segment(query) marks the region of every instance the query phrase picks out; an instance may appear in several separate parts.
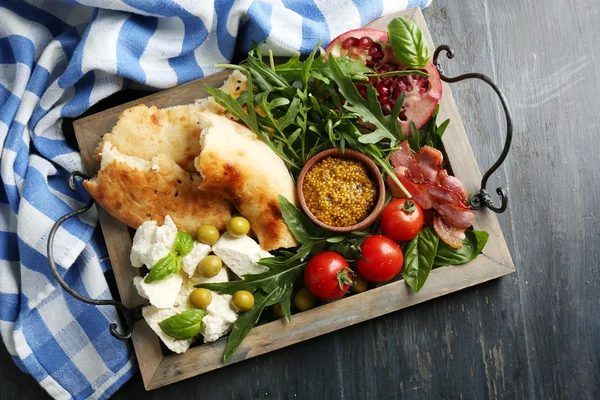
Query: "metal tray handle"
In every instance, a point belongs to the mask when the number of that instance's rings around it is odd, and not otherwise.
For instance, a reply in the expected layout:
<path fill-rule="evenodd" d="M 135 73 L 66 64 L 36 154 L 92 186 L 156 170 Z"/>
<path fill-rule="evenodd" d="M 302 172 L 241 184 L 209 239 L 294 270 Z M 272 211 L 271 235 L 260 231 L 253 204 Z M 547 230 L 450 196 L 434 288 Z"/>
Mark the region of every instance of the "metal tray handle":
<path fill-rule="evenodd" d="M 56 280 L 64 290 L 77 299 L 83 302 L 99 306 L 115 306 L 124 318 L 125 326 L 125 333 L 118 332 L 116 323 L 111 323 L 110 328 L 111 335 L 120 340 L 126 340 L 130 338 L 133 328 L 133 322 L 140 318 L 141 305 L 130 309 L 120 302 L 113 300 L 98 300 L 85 297 L 73 290 L 62 278 L 59 274 L 54 259 L 53 246 L 56 232 L 62 223 L 89 210 L 95 204 L 92 198 L 85 206 L 61 217 L 52 227 L 49 234 L 47 247 L 48 261 L 53 275 Z M 69 177 L 69 185 L 71 189 L 76 190 L 76 184 L 75 178 L 79 177 L 83 179 L 88 179 L 87 176 L 79 172 L 72 172 Z"/>
<path fill-rule="evenodd" d="M 483 206 L 497 213 L 501 213 L 506 210 L 508 203 L 508 197 L 505 189 L 500 187 L 495 190 L 500 197 L 501 203 L 499 207 L 495 206 L 486 188 L 487 182 L 491 174 L 495 172 L 504 161 L 508 154 L 512 142 L 513 126 L 511 115 L 506 98 L 501 91 L 489 77 L 483 74 L 477 73 L 469 73 L 453 77 L 446 76 L 439 61 L 439 55 L 444 50 L 448 59 L 454 58 L 454 51 L 449 45 L 441 45 L 435 49 L 433 57 L 433 64 L 438 70 L 442 80 L 449 83 L 453 83 L 469 79 L 478 79 L 488 84 L 499 97 L 506 119 L 506 137 L 503 149 L 498 159 L 483 175 L 479 192 L 471 197 L 470 204 L 473 209 L 479 209 Z"/>

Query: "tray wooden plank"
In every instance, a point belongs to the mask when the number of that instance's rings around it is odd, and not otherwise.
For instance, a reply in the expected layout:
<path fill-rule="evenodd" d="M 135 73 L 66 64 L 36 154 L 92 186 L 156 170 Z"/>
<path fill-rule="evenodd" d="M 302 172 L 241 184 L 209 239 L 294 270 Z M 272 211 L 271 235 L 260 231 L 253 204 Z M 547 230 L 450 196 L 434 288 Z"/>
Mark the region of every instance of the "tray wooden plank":
<path fill-rule="evenodd" d="M 496 215 L 488 210 L 477 211 L 475 228 L 488 231 L 491 237 L 482 254 L 466 265 L 437 268 L 432 271 L 425 286 L 419 293 L 415 293 L 401 280 L 294 315 L 291 324 L 280 320 L 264 324 L 253 329 L 226 364 L 221 361 L 227 338 L 222 338 L 215 343 L 198 346 L 181 355 L 164 355 L 158 338 L 144 321 L 138 321 L 133 328 L 132 339 L 146 390 L 156 388 L 237 362 L 266 353 L 386 314 L 514 272 L 514 266 Z M 76 121 L 74 127 L 87 173 L 92 176 L 99 170 L 99 162 L 93 158 L 93 152 L 104 134 L 112 129 L 121 113 L 127 108 L 141 103 L 163 107 L 190 103 L 199 98 L 208 96 L 203 85 L 219 86 L 229 73 L 222 72 L 142 98 Z M 445 134 L 443 140 L 448 160 L 456 176 L 460 178 L 470 192 L 478 191 L 481 175 L 449 86 L 443 82 L 444 91 L 439 114 L 442 121 L 449 117 L 452 121 Z M 139 270 L 130 266 L 131 238 L 127 227 L 98 206 L 101 225 L 108 249 L 121 299 L 126 306 L 131 307 L 147 302 L 135 292 L 132 282 L 134 277 L 139 275 Z M 400 16 L 414 20 L 423 30 L 430 47 L 434 48 L 429 32 L 420 9 L 416 8 L 375 21 L 368 26 L 384 28 L 393 17 Z"/>

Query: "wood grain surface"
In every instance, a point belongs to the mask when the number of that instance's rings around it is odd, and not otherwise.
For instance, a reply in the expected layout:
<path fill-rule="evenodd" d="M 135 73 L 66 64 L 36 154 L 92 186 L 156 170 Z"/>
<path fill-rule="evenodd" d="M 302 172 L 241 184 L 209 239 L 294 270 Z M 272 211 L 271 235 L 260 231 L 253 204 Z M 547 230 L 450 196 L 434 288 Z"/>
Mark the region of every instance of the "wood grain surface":
<path fill-rule="evenodd" d="M 424 13 L 435 42 L 453 44 L 457 54 L 453 61 L 443 61 L 448 75 L 474 71 L 487 73 L 504 89 L 515 118 L 515 143 L 507 162 L 490 181 L 490 187 L 508 186 L 511 205 L 499 219 L 517 268 L 516 274 L 397 312 L 151 392 L 145 392 L 140 377 L 133 378 L 113 397 L 157 399 L 174 398 L 239 399 L 417 399 L 421 398 L 600 399 L 600 230 L 598 226 L 600 203 L 597 130 L 600 125 L 600 66 L 600 4 L 595 0 L 527 2 L 518 0 L 469 2 L 457 0 L 436 0 Z M 473 149 L 482 170 L 492 163 L 501 149 L 502 134 L 497 128 L 502 122 L 498 104 L 490 89 L 474 81 L 451 86 Z M 47 396 L 34 380 L 20 372 L 2 347 L 0 354 L 0 399 L 39 399 Z"/>

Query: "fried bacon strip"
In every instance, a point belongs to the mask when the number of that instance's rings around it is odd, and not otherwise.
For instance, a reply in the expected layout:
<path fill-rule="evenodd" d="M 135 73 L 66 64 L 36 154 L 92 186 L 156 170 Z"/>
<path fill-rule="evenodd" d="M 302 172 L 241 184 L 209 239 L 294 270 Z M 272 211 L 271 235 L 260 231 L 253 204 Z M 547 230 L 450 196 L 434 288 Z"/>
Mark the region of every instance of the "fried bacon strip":
<path fill-rule="evenodd" d="M 422 209 L 434 209 L 434 228 L 442 240 L 454 247 L 461 248 L 465 235 L 465 230 L 474 223 L 475 216 L 468 205 L 468 192 L 458 178 L 448 175 L 447 171 L 442 168 L 443 156 L 439 150 L 425 145 L 415 156 L 411 152 L 408 142 L 404 140 L 401 144 L 402 149 L 396 151 L 390 155 L 390 162 L 394 168 L 394 172 L 400 181 L 411 194 L 413 199 Z M 403 193 L 389 176 L 388 183 L 393 196 L 399 198 L 405 197 Z"/>

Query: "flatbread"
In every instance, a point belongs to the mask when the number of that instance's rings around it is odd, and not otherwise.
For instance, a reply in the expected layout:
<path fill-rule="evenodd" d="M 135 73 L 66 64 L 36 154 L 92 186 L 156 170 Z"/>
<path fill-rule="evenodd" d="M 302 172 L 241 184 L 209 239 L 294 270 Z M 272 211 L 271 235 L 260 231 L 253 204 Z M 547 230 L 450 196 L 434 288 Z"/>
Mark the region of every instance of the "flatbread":
<path fill-rule="evenodd" d="M 186 172 L 167 156 L 160 154 L 147 161 L 140 158 L 122 154 L 110 142 L 104 142 L 99 149 L 102 158 L 101 168 L 96 177 L 83 183 L 85 188 L 96 201 L 113 216 L 122 222 L 136 229 L 145 221 L 154 220 L 161 226 L 167 214 L 171 217 L 178 229 L 194 235 L 202 224 L 210 224 L 221 230 L 225 229 L 226 224 L 231 217 L 230 204 L 220 195 L 200 191 L 201 179 L 200 174 Z"/>
<path fill-rule="evenodd" d="M 200 145 L 199 141 L 201 129 L 198 124 L 198 112 L 207 109 L 223 115 L 226 111 L 210 97 L 191 104 L 159 109 L 155 106 L 149 107 L 142 104 L 127 109 L 120 115 L 117 123 L 110 133 L 104 135 L 103 142 L 108 142 L 115 146 L 122 153 L 149 161 L 160 153 L 170 158 L 184 170 L 188 172 L 196 172 L 194 165 L 194 159 L 200 152 Z M 247 87 L 247 79 L 240 71 L 234 71 L 220 88 L 234 97 L 238 97 Z"/>
<path fill-rule="evenodd" d="M 194 165 L 203 177 L 200 189 L 221 195 L 231 202 L 249 222 L 263 250 L 270 250 L 293 247 L 297 244 L 282 216 L 278 204 L 277 195 L 281 194 L 294 204 L 297 204 L 295 185 L 283 161 L 248 128 L 225 117 L 206 111 L 198 113 L 202 132 L 200 143 L 202 150 Z"/>

